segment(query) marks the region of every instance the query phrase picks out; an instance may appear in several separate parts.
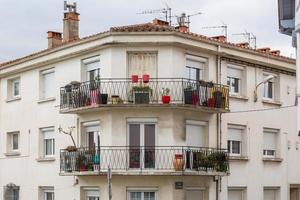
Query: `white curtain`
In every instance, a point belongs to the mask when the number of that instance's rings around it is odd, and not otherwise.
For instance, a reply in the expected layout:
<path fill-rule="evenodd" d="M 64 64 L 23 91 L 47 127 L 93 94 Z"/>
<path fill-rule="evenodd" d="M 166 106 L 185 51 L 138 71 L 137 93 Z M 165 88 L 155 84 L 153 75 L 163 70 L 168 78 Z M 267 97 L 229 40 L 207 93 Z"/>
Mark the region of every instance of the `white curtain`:
<path fill-rule="evenodd" d="M 155 53 L 129 53 L 128 57 L 129 61 L 128 72 L 128 76 L 131 77 L 131 75 L 137 75 L 140 77 L 141 77 L 145 74 L 149 74 L 150 76 L 150 78 L 156 78 L 157 76 L 157 54 Z"/>

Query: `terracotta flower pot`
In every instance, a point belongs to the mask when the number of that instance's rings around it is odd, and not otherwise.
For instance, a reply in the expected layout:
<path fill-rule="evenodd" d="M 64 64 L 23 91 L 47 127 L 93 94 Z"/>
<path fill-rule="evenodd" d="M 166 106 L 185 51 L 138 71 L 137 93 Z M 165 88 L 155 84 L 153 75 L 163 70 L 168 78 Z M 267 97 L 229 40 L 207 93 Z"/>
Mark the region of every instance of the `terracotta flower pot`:
<path fill-rule="evenodd" d="M 162 100 L 163 104 L 169 104 L 170 102 L 170 96 L 162 96 Z"/>
<path fill-rule="evenodd" d="M 143 81 L 144 83 L 148 83 L 150 78 L 151 77 L 147 74 L 144 74 L 143 77 Z"/>
<path fill-rule="evenodd" d="M 175 154 L 175 159 L 173 160 L 173 164 L 175 171 L 182 171 L 184 167 L 184 163 L 183 156 L 182 154 Z"/>
<path fill-rule="evenodd" d="M 215 99 L 213 98 L 209 98 L 208 101 L 208 107 L 215 107 Z"/>
<path fill-rule="evenodd" d="M 137 83 L 138 81 L 138 75 L 132 75 L 131 77 L 132 83 Z"/>

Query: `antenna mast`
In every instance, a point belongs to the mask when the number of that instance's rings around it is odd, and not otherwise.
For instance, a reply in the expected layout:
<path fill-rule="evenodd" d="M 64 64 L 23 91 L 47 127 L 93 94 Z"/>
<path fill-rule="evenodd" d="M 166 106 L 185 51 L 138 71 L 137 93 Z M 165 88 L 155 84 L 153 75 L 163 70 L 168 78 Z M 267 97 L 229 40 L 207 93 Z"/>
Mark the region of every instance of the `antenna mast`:
<path fill-rule="evenodd" d="M 257 37 L 252 33 L 247 32 L 247 31 L 246 29 L 244 33 L 240 33 L 234 34 L 232 35 L 241 35 L 247 38 L 249 44 L 250 46 L 251 42 L 252 40 L 254 44 L 254 49 L 258 48 L 257 47 Z"/>
<path fill-rule="evenodd" d="M 225 25 L 218 26 L 214 26 L 202 27 L 204 29 L 222 29 L 223 32 L 225 32 L 225 36 L 227 40 L 228 36 L 228 28 L 227 24 L 223 24 Z"/>
<path fill-rule="evenodd" d="M 76 14 L 77 8 L 77 3 L 75 2 L 72 3 L 74 4 L 68 4 L 67 1 L 64 1 L 64 10 L 67 11 L 68 10 L 70 12 L 75 12 Z"/>
<path fill-rule="evenodd" d="M 167 6 L 167 8 L 158 9 L 150 10 L 146 10 L 136 14 L 152 14 L 163 13 L 165 16 L 165 21 L 169 22 L 170 26 L 172 21 L 171 20 L 172 16 L 171 15 L 171 11 L 172 9 L 171 8 Z"/>

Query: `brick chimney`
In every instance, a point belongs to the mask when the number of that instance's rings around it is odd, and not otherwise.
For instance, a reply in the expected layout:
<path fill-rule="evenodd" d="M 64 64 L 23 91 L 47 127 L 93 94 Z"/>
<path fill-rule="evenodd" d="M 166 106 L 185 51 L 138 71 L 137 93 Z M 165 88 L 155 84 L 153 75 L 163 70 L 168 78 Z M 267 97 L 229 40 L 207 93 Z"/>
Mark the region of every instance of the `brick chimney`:
<path fill-rule="evenodd" d="M 280 50 L 274 50 L 270 51 L 271 54 L 275 56 L 280 56 Z"/>
<path fill-rule="evenodd" d="M 50 31 L 47 32 L 48 38 L 48 47 L 49 49 L 60 45 L 62 44 L 62 33 L 58 32 Z"/>
<path fill-rule="evenodd" d="M 262 48 L 256 49 L 259 51 L 263 53 L 269 53 L 270 52 L 270 48 L 268 47 L 264 48 Z"/>
<path fill-rule="evenodd" d="M 241 47 L 244 48 L 249 48 L 249 43 L 247 42 L 244 42 L 240 43 L 236 43 L 236 45 Z"/>
<path fill-rule="evenodd" d="M 169 26 L 169 22 L 162 20 L 156 18 L 156 19 L 153 20 L 152 24 L 155 25 L 168 26 Z"/>
<path fill-rule="evenodd" d="M 211 38 L 224 42 L 228 41 L 227 40 L 226 36 L 222 35 L 218 35 L 220 36 L 215 36 L 211 37 Z"/>
<path fill-rule="evenodd" d="M 67 4 L 65 1 L 65 10 L 69 9 L 67 10 L 69 11 L 64 13 L 63 26 L 63 42 L 67 42 L 72 41 L 79 39 L 79 16 L 80 14 L 76 12 L 76 3 L 72 4 Z"/>

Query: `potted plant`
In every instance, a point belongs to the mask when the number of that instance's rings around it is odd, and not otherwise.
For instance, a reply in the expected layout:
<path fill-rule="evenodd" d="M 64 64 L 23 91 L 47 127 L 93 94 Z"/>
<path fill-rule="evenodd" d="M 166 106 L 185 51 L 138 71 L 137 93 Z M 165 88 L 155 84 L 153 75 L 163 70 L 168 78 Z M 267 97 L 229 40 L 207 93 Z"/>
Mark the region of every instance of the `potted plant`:
<path fill-rule="evenodd" d="M 163 104 L 169 104 L 170 102 L 170 95 L 169 97 L 170 89 L 168 88 L 162 88 L 162 100 Z"/>
<path fill-rule="evenodd" d="M 223 95 L 222 91 L 217 91 L 219 90 L 213 92 L 213 97 L 215 100 L 215 107 L 218 108 L 223 108 L 224 106 L 223 99 Z"/>
<path fill-rule="evenodd" d="M 93 161 L 88 161 L 86 167 L 87 165 L 87 171 L 93 171 L 94 169 L 93 165 Z"/>
<path fill-rule="evenodd" d="M 196 105 L 197 104 L 199 99 L 198 97 L 197 90 L 190 85 L 184 89 L 184 102 L 185 104 L 189 104 Z"/>
<path fill-rule="evenodd" d="M 80 172 L 85 171 L 87 170 L 86 165 L 87 167 L 86 158 L 84 155 L 78 155 L 77 160 L 76 158 L 76 163 L 78 167 Z"/>
<path fill-rule="evenodd" d="M 148 83 L 150 79 L 150 76 L 148 74 L 144 74 L 143 77 L 143 81 L 144 83 Z"/>
<path fill-rule="evenodd" d="M 108 94 L 106 93 L 104 93 L 100 95 L 101 104 L 107 104 L 108 96 Z"/>
<path fill-rule="evenodd" d="M 112 95 L 111 98 L 111 103 L 114 104 L 118 104 L 119 100 L 119 96 L 117 95 Z"/>
<path fill-rule="evenodd" d="M 173 161 L 173 164 L 175 171 L 182 171 L 184 167 L 184 162 L 183 155 L 181 154 L 175 154 L 175 157 Z"/>
<path fill-rule="evenodd" d="M 134 100 L 134 103 L 137 104 L 149 104 L 150 100 L 150 96 L 152 95 L 152 89 L 148 86 L 133 86 L 132 88 L 132 92 Z"/>
<path fill-rule="evenodd" d="M 67 148 L 65 150 L 69 152 L 76 152 L 77 151 L 77 147 L 75 146 L 69 145 L 71 146 L 67 146 Z"/>

